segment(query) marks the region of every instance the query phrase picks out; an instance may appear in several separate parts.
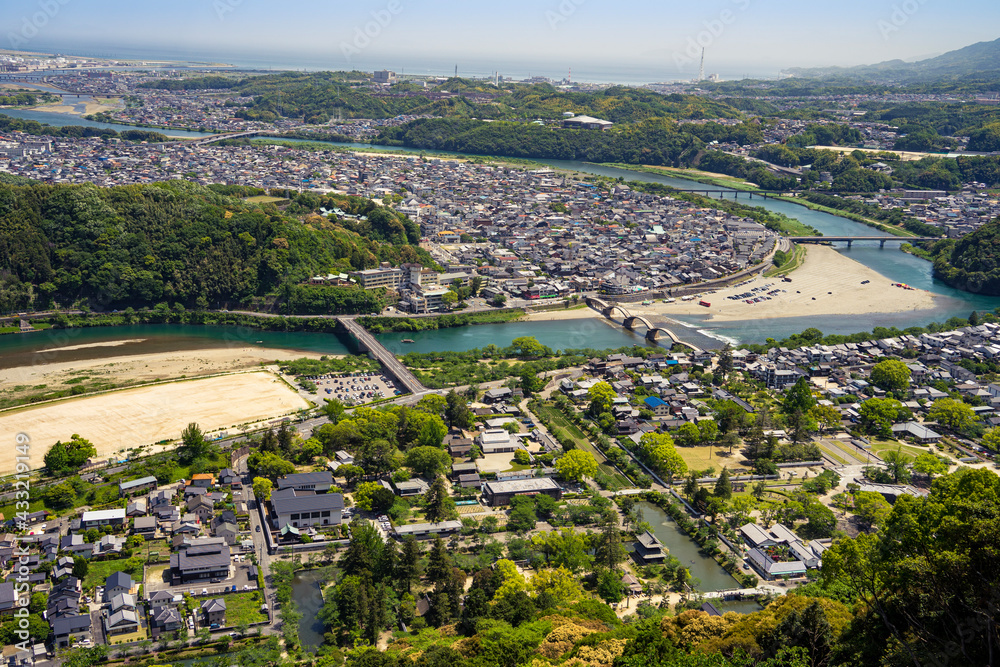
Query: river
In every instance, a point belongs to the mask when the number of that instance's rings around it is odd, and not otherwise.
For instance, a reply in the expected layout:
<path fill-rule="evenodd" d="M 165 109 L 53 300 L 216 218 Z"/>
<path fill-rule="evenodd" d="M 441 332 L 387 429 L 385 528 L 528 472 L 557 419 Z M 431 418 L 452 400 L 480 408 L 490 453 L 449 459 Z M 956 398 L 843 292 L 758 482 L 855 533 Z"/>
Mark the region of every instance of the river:
<path fill-rule="evenodd" d="M 845 334 L 871 330 L 878 326 L 902 328 L 925 325 L 934 321 L 942 322 L 956 316 L 965 318 L 973 311 L 992 311 L 1000 306 L 1000 298 L 976 295 L 954 289 L 933 278 L 931 263 L 900 251 L 895 243 L 880 249 L 877 242 L 856 242 L 849 250 L 845 243 L 833 244 L 846 256 L 881 273 L 894 282 L 902 282 L 938 295 L 937 307 L 924 311 L 901 313 L 879 313 L 849 316 L 818 316 L 723 322 L 708 322 L 709 316 L 677 316 L 671 321 L 690 330 L 680 334 L 699 345 L 706 340 L 715 340 L 714 348 L 721 339 L 736 342 L 762 342 L 769 337 L 779 339 L 813 326 L 826 333 Z M 788 202 L 770 199 L 754 199 L 752 204 L 795 218 L 827 235 L 884 236 L 888 234 L 853 221 Z M 658 183 L 681 189 L 704 187 L 729 192 L 733 190 L 716 186 L 708 186 L 681 178 L 609 167 L 577 161 L 555 160 L 535 160 L 540 164 L 556 168 L 633 181 Z M 135 128 L 125 125 L 87 121 L 73 115 L 23 110 L 1 110 L 4 114 L 59 125 L 79 124 L 122 131 Z M 427 151 L 386 146 L 332 142 L 314 142 L 344 148 L 418 154 Z M 436 339 L 437 331 L 406 336 L 418 341 L 411 349 L 422 351 L 442 349 Z M 203 133 L 170 130 L 170 135 L 190 137 L 210 136 Z M 475 157 L 457 153 L 434 153 L 460 157 Z M 561 348 L 569 345 L 557 343 L 553 347 Z M 538 326 L 539 332 L 547 327 Z"/>

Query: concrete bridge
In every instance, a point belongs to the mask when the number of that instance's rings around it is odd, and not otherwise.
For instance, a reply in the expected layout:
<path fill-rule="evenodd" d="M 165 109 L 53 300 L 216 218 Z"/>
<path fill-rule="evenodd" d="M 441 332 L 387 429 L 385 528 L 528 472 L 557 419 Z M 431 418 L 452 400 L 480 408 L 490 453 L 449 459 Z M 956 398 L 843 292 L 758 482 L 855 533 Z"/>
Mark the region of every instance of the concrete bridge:
<path fill-rule="evenodd" d="M 882 249 L 887 242 L 915 243 L 929 241 L 936 241 L 941 239 L 934 237 L 906 237 L 890 236 L 886 237 L 880 236 L 806 236 L 802 237 L 787 237 L 789 241 L 794 243 L 809 244 L 817 244 L 829 242 L 846 242 L 850 249 L 854 241 L 878 241 Z"/>
<path fill-rule="evenodd" d="M 587 297 L 587 304 L 602 313 L 603 317 L 613 320 L 616 313 L 623 319 L 623 326 L 630 331 L 635 331 L 639 324 L 647 329 L 645 337 L 648 341 L 657 342 L 663 337 L 669 338 L 673 344 L 682 344 L 692 348 L 696 352 L 702 352 L 702 350 L 693 344 L 682 341 L 671 331 L 663 327 L 656 327 L 645 317 L 634 315 L 620 304 L 610 303 L 596 297 Z"/>
<path fill-rule="evenodd" d="M 222 134 L 211 137 L 202 138 L 189 143 L 189 145 L 205 145 L 219 141 L 270 134 L 262 131 L 247 131 L 236 133 Z"/>
<path fill-rule="evenodd" d="M 424 393 L 428 391 L 403 364 L 370 333 L 352 318 L 348 317 L 338 317 L 337 320 L 358 343 L 360 347 L 381 364 L 387 373 L 391 375 L 411 393 L 416 394 Z"/>

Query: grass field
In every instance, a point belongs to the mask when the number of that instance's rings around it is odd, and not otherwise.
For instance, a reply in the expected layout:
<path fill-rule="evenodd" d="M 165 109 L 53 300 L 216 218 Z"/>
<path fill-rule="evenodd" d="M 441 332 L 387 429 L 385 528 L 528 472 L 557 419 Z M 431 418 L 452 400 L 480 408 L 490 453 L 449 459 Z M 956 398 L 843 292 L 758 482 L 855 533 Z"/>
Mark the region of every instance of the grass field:
<path fill-rule="evenodd" d="M 785 276 L 801 266 L 805 261 L 807 250 L 804 245 L 798 245 L 794 247 L 793 255 L 784 265 L 767 270 L 764 274 L 765 277 Z"/>
<path fill-rule="evenodd" d="M 308 407 L 308 403 L 282 381 L 270 373 L 252 372 L 195 380 L 173 382 L 147 387 L 111 392 L 102 395 L 63 400 L 37 407 L 18 408 L 0 413 L 0 440 L 13 443 L 18 432 L 30 436 L 30 468 L 42 469 L 44 455 L 55 442 L 77 434 L 91 441 L 97 450 L 97 460 L 121 455 L 138 446 L 177 439 L 188 424 L 197 422 L 205 432 L 283 415 Z M 14 457 L 6 457 L 0 465 L 0 475 L 13 474 L 15 465 Z"/>
<path fill-rule="evenodd" d="M 226 627 L 238 627 L 244 623 L 248 625 L 269 620 L 266 615 L 260 611 L 261 600 L 259 594 L 255 592 L 244 592 L 227 595 L 223 598 L 226 604 Z"/>
<path fill-rule="evenodd" d="M 543 405 L 538 411 L 549 420 L 553 427 L 563 430 L 576 444 L 577 448 L 591 453 L 597 461 L 599 470 L 604 474 L 612 478 L 619 484 L 625 487 L 632 486 L 632 482 L 616 470 L 614 466 L 609 463 L 606 458 L 589 440 L 580 428 L 568 420 L 564 414 L 553 406 Z"/>
<path fill-rule="evenodd" d="M 732 456 L 728 456 L 728 450 L 715 446 L 699 446 L 695 447 L 677 446 L 677 451 L 684 460 L 690 470 L 704 470 L 711 467 L 720 472 L 723 467 L 728 467 L 731 473 L 737 470 L 745 470 L 738 462 L 742 459 L 735 448 Z"/>
<path fill-rule="evenodd" d="M 895 441 L 873 441 L 871 444 L 873 453 L 876 453 L 881 458 L 884 453 L 901 449 L 903 453 L 913 458 L 921 454 L 935 451 L 928 447 L 923 447 L 902 443 Z"/>
<path fill-rule="evenodd" d="M 274 197 L 266 195 L 257 195 L 259 196 L 249 197 L 244 200 L 244 201 L 261 204 L 274 203 L 285 201 L 288 199 L 278 197 Z"/>
<path fill-rule="evenodd" d="M 170 555 L 170 547 L 166 539 L 154 540 L 145 542 L 143 546 L 135 550 L 135 555 L 141 556 L 145 562 L 150 563 L 150 554 L 154 553 L 158 554 L 154 563 L 168 563 Z"/>
<path fill-rule="evenodd" d="M 123 571 L 129 573 L 136 582 L 141 581 L 142 571 L 141 566 L 136 570 L 128 570 L 128 559 L 118 559 L 107 561 L 93 561 L 89 562 L 87 574 L 84 578 L 83 585 L 83 589 L 92 589 L 98 585 L 103 585 L 108 576 L 115 572 Z"/>

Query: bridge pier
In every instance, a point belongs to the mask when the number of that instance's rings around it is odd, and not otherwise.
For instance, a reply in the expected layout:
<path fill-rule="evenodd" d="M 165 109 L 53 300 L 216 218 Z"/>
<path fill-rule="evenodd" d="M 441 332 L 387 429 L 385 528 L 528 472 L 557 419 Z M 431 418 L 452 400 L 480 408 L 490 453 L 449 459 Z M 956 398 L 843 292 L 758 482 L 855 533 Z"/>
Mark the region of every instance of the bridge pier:
<path fill-rule="evenodd" d="M 881 240 L 880 243 L 880 249 L 883 249 L 885 244 L 885 240 Z"/>
<path fill-rule="evenodd" d="M 852 246 L 852 240 L 848 239 L 847 242 L 848 249 L 850 249 Z"/>

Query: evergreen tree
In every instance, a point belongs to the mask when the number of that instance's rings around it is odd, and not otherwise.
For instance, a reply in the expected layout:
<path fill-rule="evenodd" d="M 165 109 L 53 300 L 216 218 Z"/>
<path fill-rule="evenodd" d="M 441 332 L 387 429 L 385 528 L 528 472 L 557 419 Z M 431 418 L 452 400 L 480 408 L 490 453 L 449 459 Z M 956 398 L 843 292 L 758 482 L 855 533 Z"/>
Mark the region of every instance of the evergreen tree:
<path fill-rule="evenodd" d="M 450 518 L 453 512 L 454 502 L 450 497 L 449 491 L 447 485 L 443 476 L 438 475 L 427 492 L 424 497 L 424 502 L 426 506 L 426 517 L 428 522 L 435 523 Z"/>
<path fill-rule="evenodd" d="M 419 579 L 419 562 L 421 555 L 421 548 L 414 536 L 410 535 L 403 540 L 402 549 L 396 567 L 395 580 L 399 590 L 409 593 L 411 588 L 412 583 Z"/>
<path fill-rule="evenodd" d="M 714 490 L 714 495 L 719 498 L 725 500 L 729 500 L 732 495 L 732 487 L 728 467 L 724 467 L 716 483 Z"/>

